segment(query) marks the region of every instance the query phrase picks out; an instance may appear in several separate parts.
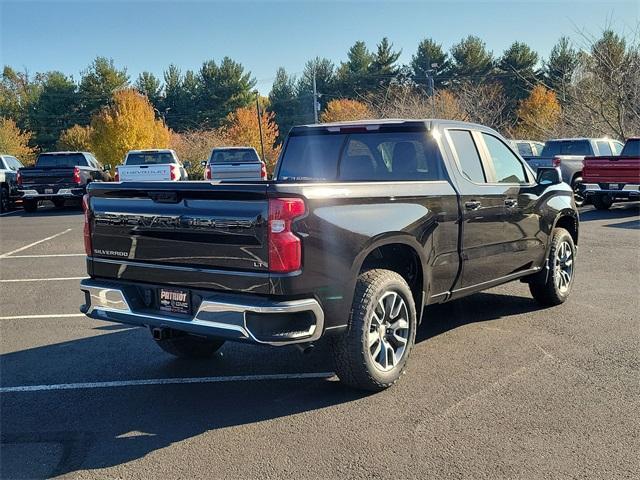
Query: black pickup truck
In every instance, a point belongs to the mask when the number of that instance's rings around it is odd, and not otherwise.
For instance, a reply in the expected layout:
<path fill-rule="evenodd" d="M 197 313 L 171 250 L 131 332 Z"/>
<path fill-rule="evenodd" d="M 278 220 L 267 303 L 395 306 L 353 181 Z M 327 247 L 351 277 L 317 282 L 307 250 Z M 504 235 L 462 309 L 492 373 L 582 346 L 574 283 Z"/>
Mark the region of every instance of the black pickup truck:
<path fill-rule="evenodd" d="M 111 179 L 108 173 L 109 167 L 104 167 L 90 152 L 52 152 L 50 153 L 43 153 L 38 156 L 34 167 L 19 169 L 17 179 L 19 194 L 22 198 L 25 211 L 32 212 L 37 210 L 39 201 L 46 200 L 51 200 L 57 208 L 63 207 L 68 199 L 79 203 L 86 192 L 86 186 L 93 181 L 107 181 Z"/>
<path fill-rule="evenodd" d="M 394 384 L 404 370 L 414 339 L 426 305 L 445 302 L 516 279 L 527 282 L 535 299 L 545 306 L 565 302 L 573 285 L 579 220 L 571 188 L 562 182 L 557 168 L 539 168 L 537 177 L 497 132 L 479 125 L 441 120 L 383 120 L 294 127 L 288 136 L 273 180 L 238 183 L 207 182 L 90 184 L 85 201 L 85 243 L 89 278 L 80 283 L 86 299 L 80 310 L 91 318 L 149 327 L 160 348 L 182 357 L 209 357 L 227 340 L 273 345 L 309 345 L 326 335 L 335 353 L 337 375 L 343 382 L 360 389 L 379 390 Z"/>

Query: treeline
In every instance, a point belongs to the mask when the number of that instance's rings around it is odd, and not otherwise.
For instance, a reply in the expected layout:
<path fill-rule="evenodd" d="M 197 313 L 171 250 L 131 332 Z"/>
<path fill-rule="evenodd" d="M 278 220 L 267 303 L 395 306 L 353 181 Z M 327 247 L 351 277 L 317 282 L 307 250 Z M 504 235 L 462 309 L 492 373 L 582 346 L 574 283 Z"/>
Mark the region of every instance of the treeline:
<path fill-rule="evenodd" d="M 468 36 L 447 50 L 435 40 L 427 38 L 419 43 L 408 64 L 399 64 L 400 52 L 386 37 L 372 47 L 358 40 L 346 53 L 346 58 L 337 64 L 329 58 L 316 58 L 307 62 L 299 77 L 278 68 L 268 98 L 260 98 L 260 103 L 273 117 L 278 127 L 280 142 L 292 125 L 314 122 L 313 82 L 315 77 L 320 112 L 326 118 L 336 119 L 335 112 L 344 112 L 345 119 L 360 115 L 424 117 L 438 116 L 485 123 L 507 134 L 542 139 L 561 134 L 626 136 L 640 133 L 640 58 L 637 35 L 630 41 L 608 29 L 598 38 L 582 38 L 583 49 L 579 49 L 566 38 L 561 38 L 546 58 L 542 58 L 528 45 L 517 41 L 498 56 L 478 37 Z M 98 112 L 113 102 L 113 92 L 133 87 L 147 97 L 158 119 L 176 133 L 224 129 L 236 110 L 255 107 L 255 78 L 243 65 L 227 57 L 218 62 L 208 60 L 197 70 L 182 71 L 175 65 L 169 65 L 160 78 L 146 71 L 133 80 L 125 68 L 116 66 L 112 60 L 98 56 L 77 79 L 58 71 L 30 74 L 5 66 L 0 84 L 0 117 L 12 120 L 21 132 L 30 132 L 29 147 L 44 150 L 55 149 L 62 133 L 72 126 L 87 127 Z M 327 113 L 328 103 L 342 99 L 358 101 L 336 105 Z"/>

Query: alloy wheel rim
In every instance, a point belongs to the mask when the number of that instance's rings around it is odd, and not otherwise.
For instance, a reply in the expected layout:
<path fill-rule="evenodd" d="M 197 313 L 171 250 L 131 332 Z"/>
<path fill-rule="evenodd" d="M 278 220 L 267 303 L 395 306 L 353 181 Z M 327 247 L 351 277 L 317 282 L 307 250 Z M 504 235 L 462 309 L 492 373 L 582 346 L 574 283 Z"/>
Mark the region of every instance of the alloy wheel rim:
<path fill-rule="evenodd" d="M 384 372 L 390 371 L 400 363 L 406 351 L 409 335 L 409 312 L 405 301 L 400 294 L 394 291 L 387 291 L 379 299 L 370 318 L 370 326 L 367 339 L 367 349 L 374 366 Z"/>
<path fill-rule="evenodd" d="M 577 206 L 581 206 L 584 202 L 584 198 L 581 192 L 581 185 L 582 184 L 578 183 L 574 186 L 573 190 L 574 200 Z"/>
<path fill-rule="evenodd" d="M 569 290 L 573 274 L 573 250 L 568 241 L 562 241 L 557 249 L 554 261 L 554 277 L 556 286 L 561 293 L 564 294 Z"/>

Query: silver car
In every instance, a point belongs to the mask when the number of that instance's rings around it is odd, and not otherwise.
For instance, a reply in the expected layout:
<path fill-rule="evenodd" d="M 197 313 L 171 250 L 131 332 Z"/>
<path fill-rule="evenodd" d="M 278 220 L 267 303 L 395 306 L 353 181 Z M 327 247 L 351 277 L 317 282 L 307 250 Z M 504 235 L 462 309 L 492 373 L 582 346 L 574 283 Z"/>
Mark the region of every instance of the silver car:
<path fill-rule="evenodd" d="M 255 149 L 251 147 L 220 147 L 212 150 L 209 160 L 202 163 L 205 168 L 204 176 L 206 180 L 222 180 L 226 181 L 241 180 L 267 180 L 266 165 L 260 159 Z"/>

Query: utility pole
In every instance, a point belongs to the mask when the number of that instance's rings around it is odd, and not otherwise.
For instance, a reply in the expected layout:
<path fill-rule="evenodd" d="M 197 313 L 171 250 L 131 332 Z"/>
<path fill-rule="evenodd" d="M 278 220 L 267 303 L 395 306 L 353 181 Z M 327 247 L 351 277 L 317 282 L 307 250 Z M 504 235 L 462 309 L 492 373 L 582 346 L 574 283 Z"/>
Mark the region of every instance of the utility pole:
<path fill-rule="evenodd" d="M 314 119 L 314 123 L 318 124 L 318 114 L 319 106 L 317 89 L 316 82 L 316 70 L 314 65 L 313 76 L 313 103 Z"/>
<path fill-rule="evenodd" d="M 264 149 L 264 144 L 262 128 L 261 123 L 261 111 L 259 101 L 259 93 L 256 89 L 255 93 L 256 97 L 256 106 L 257 116 L 259 131 L 261 147 L 261 157 L 263 162 L 266 162 L 265 158 Z"/>

